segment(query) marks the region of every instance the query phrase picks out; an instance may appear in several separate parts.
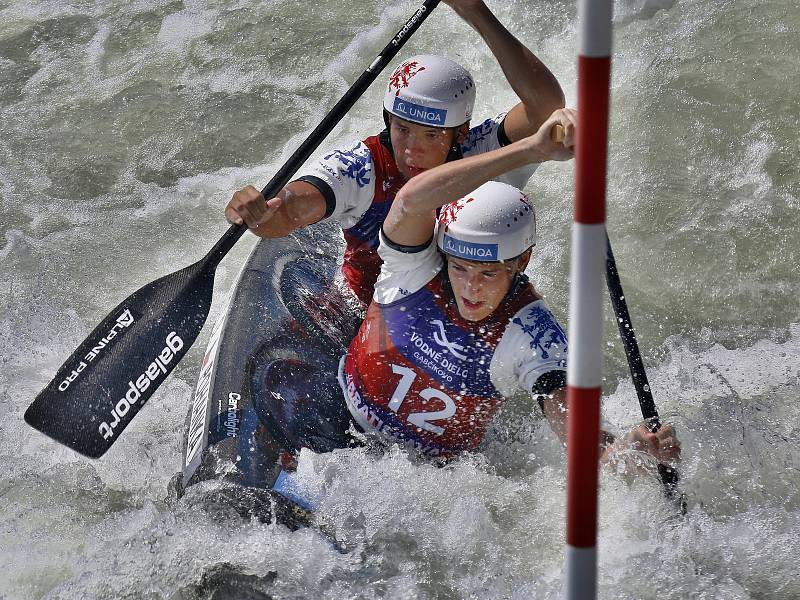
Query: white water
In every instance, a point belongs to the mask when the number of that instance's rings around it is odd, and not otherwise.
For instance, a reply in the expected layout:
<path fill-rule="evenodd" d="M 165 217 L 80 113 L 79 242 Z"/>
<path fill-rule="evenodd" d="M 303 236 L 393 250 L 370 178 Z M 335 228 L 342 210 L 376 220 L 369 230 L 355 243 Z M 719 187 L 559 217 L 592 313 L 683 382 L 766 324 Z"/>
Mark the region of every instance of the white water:
<path fill-rule="evenodd" d="M 557 598 L 563 573 L 564 454 L 548 429 L 515 405 L 503 416 L 482 454 L 443 470 L 412 463 L 400 452 L 377 458 L 356 450 L 300 460 L 304 484 L 327 493 L 320 511 L 353 550 L 340 554 L 319 534 L 206 514 L 196 506 L 197 491 L 178 503 L 168 497 L 167 482 L 179 468 L 184 421 L 208 327 L 191 353 L 103 460 L 88 461 L 38 435 L 22 422 L 23 410 L 110 307 L 143 284 L 200 257 L 227 227 L 220 214 L 230 192 L 247 183 L 263 185 L 405 20 L 415 3 L 269 1 L 161 2 L 0 1 L 0 411 L 0 454 L 6 467 L 0 478 L 0 598 L 211 598 L 215 568 L 227 573 L 227 580 L 277 598 Z M 797 97 L 800 9 L 791 3 L 629 0 L 617 3 L 608 226 L 661 417 L 676 424 L 685 449 L 680 472 L 691 510 L 677 519 L 655 481 L 634 482 L 603 473 L 600 512 L 600 596 L 604 598 L 800 598 L 800 407 L 800 217 L 800 193 Z M 571 165 L 546 165 L 528 186 L 538 205 L 541 239 L 530 275 L 566 323 Z M 575 11 L 573 3 L 496 0 L 489 6 L 556 72 L 572 104 L 575 100 Z M 514 99 L 487 50 L 444 5 L 407 46 L 407 52 L 445 52 L 469 67 L 478 79 L 478 117 L 510 107 Z M 605 417 L 618 432 L 637 422 L 637 403 L 608 309 Z M 380 128 L 380 91 L 376 85 L 331 135 L 333 142 L 372 134 Z M 236 247 L 218 271 L 213 320 L 252 239 Z"/>

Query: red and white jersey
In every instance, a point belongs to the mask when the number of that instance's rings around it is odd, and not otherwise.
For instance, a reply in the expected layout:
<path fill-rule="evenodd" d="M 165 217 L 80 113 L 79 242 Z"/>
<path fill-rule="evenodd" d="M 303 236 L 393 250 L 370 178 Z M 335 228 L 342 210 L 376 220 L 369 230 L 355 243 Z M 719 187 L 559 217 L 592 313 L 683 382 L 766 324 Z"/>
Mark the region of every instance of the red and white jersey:
<path fill-rule="evenodd" d="M 449 457 L 464 451 L 474 450 L 483 439 L 490 423 L 505 399 L 520 391 L 531 392 L 538 378 L 552 371 L 566 371 L 567 345 L 564 332 L 542 299 L 523 276 L 492 315 L 479 322 L 467 321 L 460 316 L 443 269 L 443 262 L 433 243 L 420 252 L 409 253 L 386 245 L 382 240 L 379 252 L 384 262 L 372 302 L 359 332 L 341 363 L 339 376 L 347 404 L 356 422 L 366 431 L 378 431 L 431 456 Z"/>
<path fill-rule="evenodd" d="M 379 230 L 397 193 L 405 182 L 398 170 L 385 138 L 373 136 L 351 146 L 328 153 L 309 169 L 303 171 L 298 179 L 310 183 L 319 189 L 326 199 L 327 207 L 325 218 L 338 221 L 344 232 L 346 247 L 342 270 L 349 287 L 365 305 L 371 301 L 375 282 L 380 271 L 381 260 L 377 252 Z M 494 150 L 509 143 L 502 126 L 505 112 L 472 128 L 461 148 L 462 155 L 466 157 Z M 532 163 L 509 173 L 498 179 L 522 189 L 538 166 Z"/>

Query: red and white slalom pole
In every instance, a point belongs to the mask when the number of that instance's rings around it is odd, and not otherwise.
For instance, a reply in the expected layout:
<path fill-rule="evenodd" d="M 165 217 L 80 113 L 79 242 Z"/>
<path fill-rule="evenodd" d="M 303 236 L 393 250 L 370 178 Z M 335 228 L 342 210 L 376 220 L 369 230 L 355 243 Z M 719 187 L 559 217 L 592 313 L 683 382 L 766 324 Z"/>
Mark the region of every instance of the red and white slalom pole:
<path fill-rule="evenodd" d="M 576 193 L 572 243 L 569 328 L 570 349 L 568 370 L 567 523 L 566 542 L 565 597 L 570 600 L 597 598 L 597 534 L 600 408 L 602 362 L 602 317 L 604 293 L 605 229 L 605 203 L 611 44 L 611 22 L 613 9 L 612 0 L 579 0 L 578 125 L 576 144 Z"/>

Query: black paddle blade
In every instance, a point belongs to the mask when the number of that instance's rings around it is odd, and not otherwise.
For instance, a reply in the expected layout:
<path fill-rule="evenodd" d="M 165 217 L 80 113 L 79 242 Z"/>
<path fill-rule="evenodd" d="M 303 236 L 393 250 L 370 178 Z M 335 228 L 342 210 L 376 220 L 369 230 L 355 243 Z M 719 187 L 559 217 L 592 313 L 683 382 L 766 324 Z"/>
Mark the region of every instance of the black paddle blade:
<path fill-rule="evenodd" d="M 208 314 L 211 302 L 215 267 L 203 260 L 184 269 L 161 278 L 141 288 L 116 307 L 94 330 L 58 371 L 55 377 L 37 397 L 25 413 L 26 422 L 53 439 L 88 457 L 97 458 L 103 455 L 187 352 L 199 333 Z"/>

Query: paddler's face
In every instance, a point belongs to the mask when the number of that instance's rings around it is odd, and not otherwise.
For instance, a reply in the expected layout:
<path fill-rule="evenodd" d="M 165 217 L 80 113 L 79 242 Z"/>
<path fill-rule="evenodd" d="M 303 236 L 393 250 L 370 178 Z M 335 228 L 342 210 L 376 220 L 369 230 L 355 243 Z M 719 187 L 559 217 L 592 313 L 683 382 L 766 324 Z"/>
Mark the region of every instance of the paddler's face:
<path fill-rule="evenodd" d="M 462 130 L 446 129 L 426 126 L 406 121 L 395 116 L 390 116 L 390 136 L 398 169 L 404 178 L 408 179 L 426 170 L 444 164 L 450 150 L 457 138 L 463 137 L 463 129 L 468 130 L 468 126 L 463 126 Z"/>
<path fill-rule="evenodd" d="M 523 271 L 527 265 L 530 255 L 530 250 L 516 259 L 500 263 L 470 261 L 450 256 L 447 257 L 447 266 L 449 278 L 459 313 L 467 321 L 479 321 L 489 316 L 497 309 L 508 292 L 516 274 Z"/>

